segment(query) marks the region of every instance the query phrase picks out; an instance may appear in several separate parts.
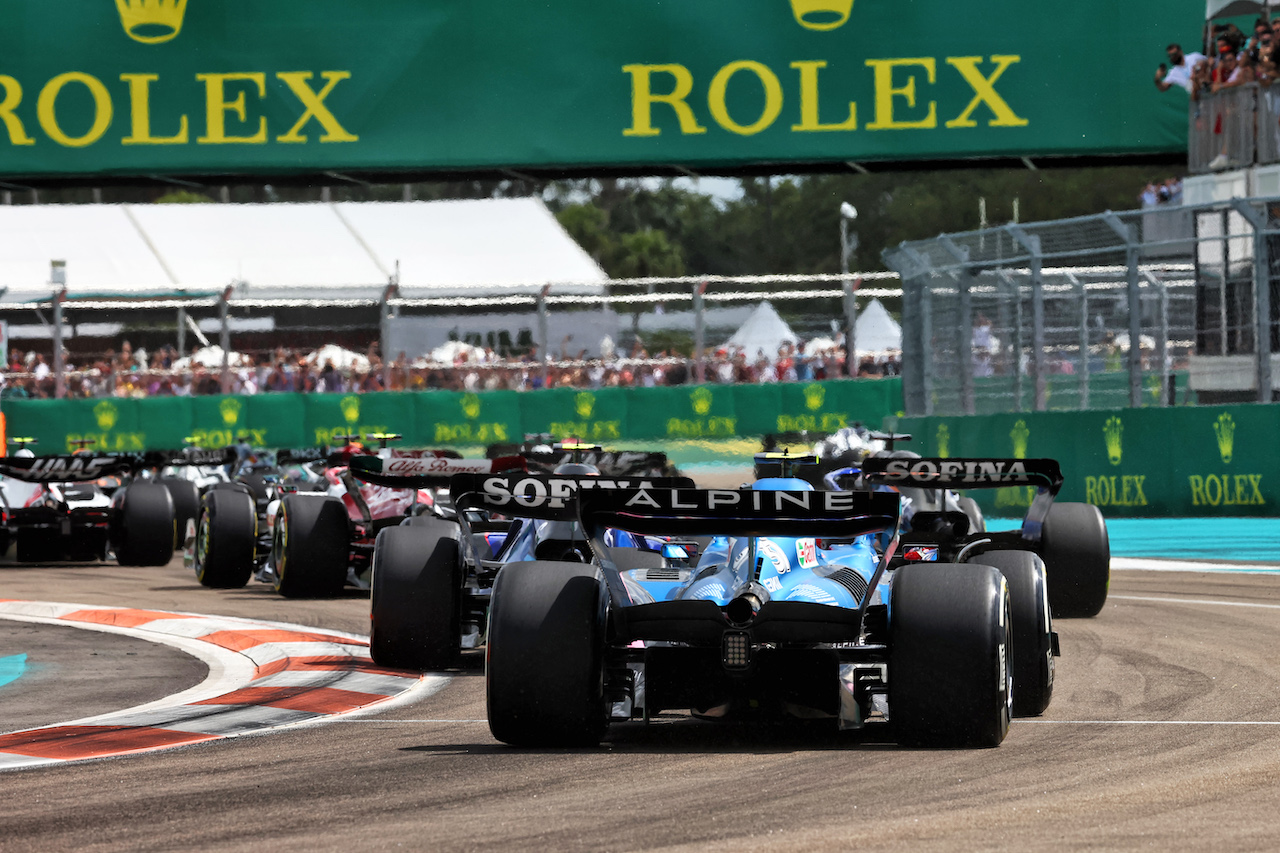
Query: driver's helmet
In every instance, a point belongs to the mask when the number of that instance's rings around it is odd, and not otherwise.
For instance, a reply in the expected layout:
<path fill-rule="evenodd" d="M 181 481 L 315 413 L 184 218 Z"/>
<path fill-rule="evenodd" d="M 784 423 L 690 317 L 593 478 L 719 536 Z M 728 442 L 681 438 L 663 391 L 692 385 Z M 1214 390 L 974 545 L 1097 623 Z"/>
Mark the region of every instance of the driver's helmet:
<path fill-rule="evenodd" d="M 560 475 L 583 476 L 597 476 L 601 473 L 596 466 L 587 463 L 577 462 L 571 462 L 569 463 L 563 463 L 554 469 L 554 474 Z"/>
<path fill-rule="evenodd" d="M 13 453 L 15 458 L 34 458 L 35 455 L 33 451 L 28 448 L 24 447 Z"/>
<path fill-rule="evenodd" d="M 341 460 L 340 465 L 347 465 L 353 457 L 364 455 L 376 455 L 376 451 L 366 447 L 360 441 L 351 441 L 333 454 Z"/>

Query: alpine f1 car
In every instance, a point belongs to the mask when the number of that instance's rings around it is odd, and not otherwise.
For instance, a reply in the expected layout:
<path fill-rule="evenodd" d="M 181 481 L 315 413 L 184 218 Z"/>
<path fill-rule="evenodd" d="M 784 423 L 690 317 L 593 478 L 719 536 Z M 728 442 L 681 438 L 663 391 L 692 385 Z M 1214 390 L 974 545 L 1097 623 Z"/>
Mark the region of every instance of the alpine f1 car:
<path fill-rule="evenodd" d="M 155 566 L 167 564 L 172 557 L 176 538 L 175 504 L 166 485 L 154 478 L 155 472 L 165 467 L 211 464 L 222 454 L 191 450 L 129 454 L 80 452 L 68 455 L 36 456 L 24 448 L 12 457 L 0 458 L 0 494 L 4 501 L 4 528 L 7 539 L 15 542 L 19 561 L 88 560 L 106 559 L 111 551 L 121 565 Z"/>
<path fill-rule="evenodd" d="M 456 664 L 461 650 L 477 648 L 485 642 L 493 583 L 503 566 L 511 562 L 548 559 L 581 563 L 590 559 L 590 547 L 576 517 L 545 517 L 524 509 L 541 505 L 539 496 L 556 495 L 563 501 L 582 490 L 690 487 L 690 479 L 653 477 L 613 478 L 601 475 L 589 464 L 571 462 L 560 465 L 554 475 L 480 473 L 460 474 L 450 479 L 449 490 L 456 512 L 456 522 L 425 515 L 379 532 L 376 542 L 372 574 L 370 649 L 373 660 L 381 665 L 418 670 L 440 669 Z M 643 565 L 654 560 L 687 560 L 697 545 L 622 534 L 609 542 L 627 546 L 618 561 Z M 376 471 L 381 460 L 360 458 L 351 464 L 356 476 L 384 484 L 411 487 L 421 481 L 406 476 Z M 486 503 L 476 503 L 480 494 L 503 495 Z M 495 471 L 509 470 L 499 459 Z"/>
<path fill-rule="evenodd" d="M 898 552 L 899 497 L 889 492 L 821 491 L 794 477 L 765 478 L 742 490 L 701 490 L 677 487 L 592 489 L 573 494 L 525 478 L 455 478 L 457 505 L 580 524 L 592 552 L 587 562 L 537 558 L 504 563 L 493 582 L 489 615 L 486 680 L 489 724 L 496 739 L 516 745 L 568 745 L 597 743 L 611 722 L 685 709 L 704 719 L 800 718 L 832 720 L 845 729 L 881 727 L 902 743 L 944 746 L 996 746 L 1003 740 L 1013 714 L 1040 714 L 1051 698 L 1053 642 L 1041 565 L 1032 553 L 991 566 L 987 561 L 926 562 Z M 608 545 L 608 534 L 619 529 L 638 536 L 713 537 L 705 551 L 690 561 Z M 1015 654 L 1020 645 L 1045 653 L 1028 663 Z"/>

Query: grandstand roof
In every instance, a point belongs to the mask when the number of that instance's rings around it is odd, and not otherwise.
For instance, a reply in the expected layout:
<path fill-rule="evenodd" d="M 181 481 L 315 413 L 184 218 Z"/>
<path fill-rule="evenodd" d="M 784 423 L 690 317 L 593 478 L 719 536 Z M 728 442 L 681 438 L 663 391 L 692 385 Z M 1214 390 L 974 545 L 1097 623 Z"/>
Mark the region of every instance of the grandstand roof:
<path fill-rule="evenodd" d="M 581 291 L 598 292 L 607 275 L 571 238 L 539 199 L 528 198 L 425 202 L 0 206 L 0 285 L 8 288 L 2 301 L 10 302 L 49 297 L 50 260 L 66 260 L 69 298 L 220 293 L 227 285 L 237 285 L 237 295 L 258 298 L 377 297 L 399 268 L 400 291 L 405 297 L 537 291 L 543 284 L 577 283 Z"/>

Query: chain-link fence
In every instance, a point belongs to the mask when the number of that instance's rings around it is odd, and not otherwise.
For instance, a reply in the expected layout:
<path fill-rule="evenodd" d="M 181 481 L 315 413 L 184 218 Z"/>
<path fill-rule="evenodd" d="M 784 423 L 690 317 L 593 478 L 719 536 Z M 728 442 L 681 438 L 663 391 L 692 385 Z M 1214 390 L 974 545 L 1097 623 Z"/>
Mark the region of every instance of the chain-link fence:
<path fill-rule="evenodd" d="M 1273 399 L 1272 352 L 1278 348 L 1276 259 L 1280 259 L 1280 203 L 1255 199 L 1216 204 L 1121 213 L 996 228 L 906 243 L 885 253 L 886 263 L 901 273 L 904 287 L 904 391 L 906 411 L 912 415 L 1152 405 Z"/>

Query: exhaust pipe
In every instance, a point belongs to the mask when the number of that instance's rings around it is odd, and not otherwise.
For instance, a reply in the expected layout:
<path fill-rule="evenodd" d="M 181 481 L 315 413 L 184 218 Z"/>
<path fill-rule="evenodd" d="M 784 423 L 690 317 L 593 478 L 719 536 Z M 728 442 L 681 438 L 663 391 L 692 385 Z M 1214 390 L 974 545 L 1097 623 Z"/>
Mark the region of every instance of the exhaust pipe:
<path fill-rule="evenodd" d="M 725 616 L 731 625 L 738 628 L 744 628 L 750 626 L 763 604 L 771 599 L 768 590 L 755 581 L 751 581 L 739 588 L 724 609 Z"/>

